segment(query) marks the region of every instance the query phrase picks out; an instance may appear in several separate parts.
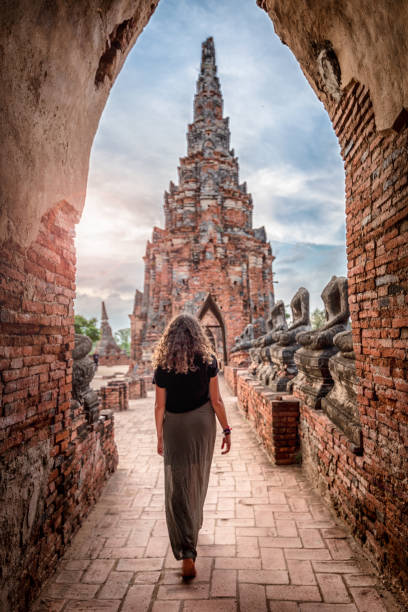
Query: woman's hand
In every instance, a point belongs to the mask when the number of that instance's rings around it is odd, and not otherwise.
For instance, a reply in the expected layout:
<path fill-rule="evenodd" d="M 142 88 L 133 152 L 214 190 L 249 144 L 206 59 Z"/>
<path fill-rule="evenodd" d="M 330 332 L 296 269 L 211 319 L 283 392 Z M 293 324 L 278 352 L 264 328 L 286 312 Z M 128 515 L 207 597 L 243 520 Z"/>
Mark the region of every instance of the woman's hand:
<path fill-rule="evenodd" d="M 231 434 L 227 435 L 224 435 L 222 443 L 221 450 L 222 451 L 221 454 L 225 454 L 229 452 L 231 447 Z M 225 446 L 227 448 L 224 450 L 222 450 Z"/>
<path fill-rule="evenodd" d="M 163 438 L 161 435 L 157 440 L 157 453 L 162 456 L 163 456 Z"/>

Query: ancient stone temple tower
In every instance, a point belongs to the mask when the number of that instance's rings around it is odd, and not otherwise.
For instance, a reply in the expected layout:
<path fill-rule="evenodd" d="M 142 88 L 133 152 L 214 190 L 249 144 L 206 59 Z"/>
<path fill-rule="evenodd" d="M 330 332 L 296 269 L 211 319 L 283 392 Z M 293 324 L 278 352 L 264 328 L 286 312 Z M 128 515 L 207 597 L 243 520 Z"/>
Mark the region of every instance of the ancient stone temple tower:
<path fill-rule="evenodd" d="M 235 338 L 245 326 L 267 316 L 274 301 L 272 278 L 272 253 L 263 227 L 256 229 L 252 227 L 252 199 L 244 183 L 240 185 L 238 161 L 230 147 L 229 119 L 223 117 L 223 101 L 217 71 L 213 38 L 208 38 L 202 45 L 201 66 L 194 103 L 194 119 L 187 132 L 188 155 L 180 160 L 178 187 L 171 182 L 169 190 L 164 195 L 165 229 L 154 227 L 152 238 L 147 244 L 145 258 L 144 292 L 136 291 L 134 309 L 131 315 L 131 359 L 141 366 L 149 363 L 154 345 L 170 318 L 184 310 L 201 318 L 222 362 L 226 362 Z"/>
<path fill-rule="evenodd" d="M 123 365 L 127 364 L 129 360 L 126 354 L 117 344 L 113 336 L 111 327 L 109 323 L 106 307 L 104 302 L 102 302 L 101 315 L 101 337 L 96 346 L 95 351 L 99 356 L 99 363 L 102 365 Z"/>

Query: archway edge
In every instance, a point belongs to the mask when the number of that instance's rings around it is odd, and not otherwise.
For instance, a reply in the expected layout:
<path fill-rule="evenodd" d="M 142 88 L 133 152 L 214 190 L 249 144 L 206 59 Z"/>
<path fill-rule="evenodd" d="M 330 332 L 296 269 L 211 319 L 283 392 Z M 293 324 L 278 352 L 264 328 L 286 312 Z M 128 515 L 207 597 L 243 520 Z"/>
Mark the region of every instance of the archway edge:
<path fill-rule="evenodd" d="M 353 81 L 360 83 L 369 91 L 374 110 L 377 131 L 393 128 L 398 129 L 401 121 L 406 121 L 408 105 L 408 75 L 400 58 L 406 57 L 408 50 L 407 28 L 408 24 L 408 4 L 391 0 L 380 0 L 374 4 L 369 0 L 342 0 L 315 0 L 311 2 L 299 2 L 295 0 L 257 0 L 258 6 L 267 12 L 281 41 L 291 49 L 299 63 L 308 81 L 318 97 L 326 107 L 333 105 L 330 97 L 336 99 L 336 84 L 339 95 Z M 340 79 L 338 83 L 330 82 L 330 75 L 323 75 L 321 51 L 325 49 L 334 51 L 340 70 Z"/>
<path fill-rule="evenodd" d="M 2 5 L 0 16 L 1 45 L 0 70 L 2 75 L 0 129 L 3 153 L 0 159 L 0 183 L 2 187 L 2 198 L 0 210 L 0 244 L 10 238 L 20 246 L 27 247 L 36 239 L 42 217 L 65 200 L 77 213 L 75 221 L 79 220 L 84 205 L 91 148 L 96 131 L 111 88 L 128 54 L 156 7 L 159 0 L 116 0 L 101 3 L 97 0 L 85 0 L 81 2 L 33 2 L 29 0 L 6 0 Z"/>
<path fill-rule="evenodd" d="M 223 354 L 224 363 L 227 364 L 228 362 L 228 356 L 226 346 L 226 328 L 223 315 L 213 296 L 209 293 L 206 298 L 199 311 L 196 317 L 201 320 L 209 310 L 214 316 L 218 322 L 222 332 L 223 340 L 224 356 Z"/>

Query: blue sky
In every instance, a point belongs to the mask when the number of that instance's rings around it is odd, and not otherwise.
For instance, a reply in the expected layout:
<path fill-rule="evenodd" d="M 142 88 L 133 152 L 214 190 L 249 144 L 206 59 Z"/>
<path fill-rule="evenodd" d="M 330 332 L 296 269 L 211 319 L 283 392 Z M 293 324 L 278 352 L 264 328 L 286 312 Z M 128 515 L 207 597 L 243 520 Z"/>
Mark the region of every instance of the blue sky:
<path fill-rule="evenodd" d="M 239 158 L 241 182 L 246 181 L 254 202 L 254 228 L 264 224 L 276 259 L 274 263 L 276 298 L 288 302 L 301 284 L 311 292 L 311 308 L 321 307 L 320 293 L 332 275 L 346 275 L 344 192 L 344 171 L 337 141 L 326 112 L 307 82 L 290 50 L 280 42 L 266 13 L 256 6 L 255 0 L 162 0 L 129 56 L 112 90 L 100 123 L 92 151 L 87 196 L 83 217 L 77 228 L 78 263 L 76 313 L 100 318 L 100 302 L 105 300 L 113 329 L 128 327 L 135 289 L 143 289 L 143 256 L 153 225 L 164 226 L 163 193 L 171 180 L 177 181 L 178 159 L 186 154 L 186 129 L 192 119 L 193 101 L 201 54 L 201 42 L 209 36 L 214 36 L 218 69 L 224 100 L 224 116 L 230 116 L 231 144 Z"/>

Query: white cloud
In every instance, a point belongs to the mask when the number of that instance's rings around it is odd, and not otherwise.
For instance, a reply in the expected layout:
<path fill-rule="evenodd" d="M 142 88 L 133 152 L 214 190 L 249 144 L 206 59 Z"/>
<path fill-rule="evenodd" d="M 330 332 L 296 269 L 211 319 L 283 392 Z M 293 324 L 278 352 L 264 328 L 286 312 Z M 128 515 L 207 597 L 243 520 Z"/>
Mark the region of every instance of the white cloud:
<path fill-rule="evenodd" d="M 316 244 L 331 244 L 344 245 L 344 239 L 341 235 L 345 221 L 344 198 L 341 191 L 333 189 L 330 176 L 317 167 L 314 172 L 307 172 L 284 163 L 274 168 L 261 168 L 253 173 L 248 177 L 248 183 L 254 199 L 254 224 L 265 225 L 268 231 L 268 235 L 271 240 L 308 242 Z"/>

